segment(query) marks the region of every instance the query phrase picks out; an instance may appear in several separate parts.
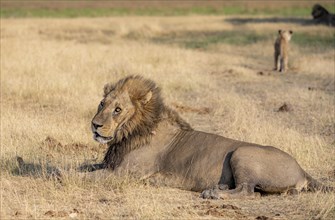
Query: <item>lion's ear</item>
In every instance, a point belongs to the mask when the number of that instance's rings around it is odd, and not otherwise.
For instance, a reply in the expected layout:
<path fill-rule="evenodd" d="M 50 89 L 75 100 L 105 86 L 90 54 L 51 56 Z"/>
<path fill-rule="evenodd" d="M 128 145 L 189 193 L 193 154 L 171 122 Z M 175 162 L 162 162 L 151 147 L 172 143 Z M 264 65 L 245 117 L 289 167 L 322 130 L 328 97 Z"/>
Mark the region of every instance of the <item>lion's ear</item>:
<path fill-rule="evenodd" d="M 290 29 L 289 32 L 292 36 L 293 32 L 292 29 L 291 31 Z"/>
<path fill-rule="evenodd" d="M 281 28 L 279 31 L 278 29 L 278 33 L 281 34 L 282 32 Z"/>
<path fill-rule="evenodd" d="M 111 92 L 114 86 L 112 85 L 114 84 L 109 83 L 105 85 L 103 90 L 104 92 L 104 96 L 105 96 Z"/>
<path fill-rule="evenodd" d="M 141 102 L 144 104 L 146 104 L 151 100 L 152 96 L 152 91 L 149 91 L 148 93 L 141 98 Z"/>

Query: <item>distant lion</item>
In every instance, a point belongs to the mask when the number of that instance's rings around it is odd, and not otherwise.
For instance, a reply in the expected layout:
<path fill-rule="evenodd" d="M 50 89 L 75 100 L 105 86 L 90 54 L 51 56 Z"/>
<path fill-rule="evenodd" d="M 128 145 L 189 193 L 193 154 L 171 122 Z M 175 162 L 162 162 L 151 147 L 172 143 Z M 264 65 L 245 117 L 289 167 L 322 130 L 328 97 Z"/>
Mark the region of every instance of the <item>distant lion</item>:
<path fill-rule="evenodd" d="M 285 72 L 287 70 L 288 64 L 288 58 L 289 46 L 289 42 L 293 33 L 293 31 L 289 30 L 290 31 L 282 30 L 278 30 L 278 36 L 275 42 L 274 47 L 275 52 L 274 53 L 274 66 L 275 64 L 274 70 L 277 70 L 281 72 Z"/>
<path fill-rule="evenodd" d="M 92 121 L 92 132 L 95 140 L 108 145 L 108 150 L 102 163 L 80 167 L 84 170 L 91 171 L 108 168 L 118 175 L 131 175 L 141 179 L 148 179 L 151 183 L 202 192 L 202 198 L 220 198 L 246 196 L 256 196 L 255 190 L 270 193 L 300 192 L 302 190 L 320 190 L 325 192 L 334 191 L 332 187 L 323 185 L 308 175 L 290 155 L 274 147 L 248 143 L 223 137 L 218 135 L 195 130 L 179 116 L 177 112 L 165 105 L 161 97 L 160 90 L 153 81 L 137 76 L 129 76 L 113 84 L 107 84 L 104 88 L 104 96 Z"/>
<path fill-rule="evenodd" d="M 314 21 L 318 24 L 324 24 L 330 26 L 335 26 L 335 15 L 329 12 L 325 8 L 318 4 L 313 5 L 312 14 Z"/>

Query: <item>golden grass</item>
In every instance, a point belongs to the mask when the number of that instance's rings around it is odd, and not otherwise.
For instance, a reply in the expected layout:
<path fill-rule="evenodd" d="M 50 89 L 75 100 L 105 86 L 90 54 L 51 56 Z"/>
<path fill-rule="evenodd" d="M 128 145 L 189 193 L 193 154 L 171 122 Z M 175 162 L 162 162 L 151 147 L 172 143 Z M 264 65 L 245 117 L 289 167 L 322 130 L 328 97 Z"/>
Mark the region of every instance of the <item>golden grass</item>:
<path fill-rule="evenodd" d="M 330 28 L 318 26 L 304 26 L 292 23 L 250 23 L 238 26 L 227 21 L 227 17 L 213 16 L 192 16 L 188 17 L 138 17 L 79 19 L 1 19 L 1 219 L 40 219 L 51 218 L 108 219 L 113 218 L 130 219 L 204 219 L 215 218 L 255 219 L 258 215 L 281 219 L 311 219 L 315 217 L 329 219 L 334 217 L 334 194 L 306 193 L 295 196 L 265 196 L 260 199 L 207 201 L 200 199 L 197 193 L 168 188 L 156 188 L 132 179 L 117 179 L 107 174 L 93 176 L 77 173 L 74 169 L 82 163 L 102 160 L 105 148 L 92 140 L 90 129 L 90 121 L 101 98 L 103 85 L 130 74 L 140 74 L 153 79 L 161 86 L 166 103 L 175 103 L 196 109 L 210 109 L 204 113 L 199 114 L 195 111 L 181 111 L 182 116 L 197 129 L 251 142 L 276 146 L 293 155 L 307 172 L 330 186 L 334 180 L 329 173 L 334 171 L 334 81 L 334 47 L 321 51 L 316 48 L 308 49 L 292 44 L 290 64 L 291 70 L 284 74 L 272 72 L 273 40 L 267 40 L 248 45 L 229 45 L 222 43 L 211 45 L 207 50 L 195 49 L 186 49 L 175 44 L 154 43 L 151 39 L 166 34 L 193 31 L 207 32 L 224 30 L 251 31 L 267 34 L 272 33 L 274 40 L 278 28 L 290 28 L 297 32 L 329 34 Z M 19 173 L 14 156 L 21 156 L 27 162 L 40 167 L 37 172 Z M 47 175 L 48 167 L 57 167 L 63 170 L 63 179 L 61 183 Z M 276 112 L 284 102 L 292 105 L 293 112 Z M 48 144 L 48 138 L 56 141 Z"/>

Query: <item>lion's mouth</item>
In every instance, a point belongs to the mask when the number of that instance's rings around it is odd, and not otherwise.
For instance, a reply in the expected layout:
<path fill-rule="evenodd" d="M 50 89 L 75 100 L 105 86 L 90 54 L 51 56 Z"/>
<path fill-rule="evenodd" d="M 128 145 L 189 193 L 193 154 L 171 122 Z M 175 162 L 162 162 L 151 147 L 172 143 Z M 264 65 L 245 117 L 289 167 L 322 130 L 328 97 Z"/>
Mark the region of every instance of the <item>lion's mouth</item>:
<path fill-rule="evenodd" d="M 93 136 L 94 140 L 95 140 L 100 143 L 105 144 L 113 140 L 113 137 L 106 137 L 102 136 L 97 132 L 93 132 Z"/>

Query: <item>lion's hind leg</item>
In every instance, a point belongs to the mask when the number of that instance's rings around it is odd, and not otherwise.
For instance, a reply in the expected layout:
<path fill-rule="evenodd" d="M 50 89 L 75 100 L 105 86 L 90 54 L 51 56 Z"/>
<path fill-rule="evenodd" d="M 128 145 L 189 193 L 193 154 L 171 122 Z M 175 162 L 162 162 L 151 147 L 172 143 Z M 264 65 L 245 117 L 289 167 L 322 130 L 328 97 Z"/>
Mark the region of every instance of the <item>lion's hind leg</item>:
<path fill-rule="evenodd" d="M 224 190 L 220 189 L 220 186 L 212 189 L 204 190 L 201 195 L 202 198 L 207 199 L 220 199 L 239 198 L 243 198 L 247 197 L 252 198 L 256 198 L 260 197 L 260 194 L 258 192 L 254 192 L 254 186 L 249 184 L 238 184 L 235 189 L 228 190 Z"/>
<path fill-rule="evenodd" d="M 275 71 L 279 71 L 280 69 L 280 56 L 279 52 L 275 51 L 274 56 L 274 69 Z"/>

